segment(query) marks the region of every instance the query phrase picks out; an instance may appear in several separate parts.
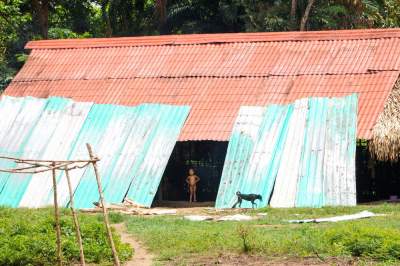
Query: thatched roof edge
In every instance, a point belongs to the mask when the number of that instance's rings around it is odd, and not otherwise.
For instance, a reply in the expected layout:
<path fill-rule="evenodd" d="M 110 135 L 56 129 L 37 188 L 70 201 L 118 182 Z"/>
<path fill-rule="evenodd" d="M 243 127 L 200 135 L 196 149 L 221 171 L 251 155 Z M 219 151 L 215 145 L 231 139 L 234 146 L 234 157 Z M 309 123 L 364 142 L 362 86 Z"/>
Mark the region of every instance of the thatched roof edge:
<path fill-rule="evenodd" d="M 384 111 L 380 115 L 376 124 L 373 129 L 373 134 L 372 138 L 369 143 L 369 149 L 372 156 L 374 158 L 381 161 L 398 161 L 400 157 L 400 75 L 395 84 L 393 89 L 388 98 L 385 104 Z"/>

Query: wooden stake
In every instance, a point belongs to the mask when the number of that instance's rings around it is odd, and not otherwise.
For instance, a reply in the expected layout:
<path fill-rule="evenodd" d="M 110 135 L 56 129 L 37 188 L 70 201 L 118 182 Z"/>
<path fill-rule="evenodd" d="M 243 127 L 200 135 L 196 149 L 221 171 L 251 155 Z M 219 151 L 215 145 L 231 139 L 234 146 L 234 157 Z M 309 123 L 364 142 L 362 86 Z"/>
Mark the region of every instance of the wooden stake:
<path fill-rule="evenodd" d="M 69 172 L 68 168 L 64 168 L 68 184 L 70 199 L 70 207 L 72 214 L 75 228 L 76 232 L 76 236 L 79 247 L 80 255 L 80 262 L 82 266 L 85 266 L 85 260 L 84 256 L 83 247 L 80 229 L 78 218 L 74 208 L 73 193 L 70 179 Z"/>
<path fill-rule="evenodd" d="M 57 246 L 57 264 L 60 266 L 62 265 L 62 257 L 61 242 L 61 238 L 60 219 L 60 215 L 58 205 L 57 192 L 56 175 L 55 162 L 53 162 L 52 165 L 53 166 L 52 171 L 53 186 L 54 200 L 55 220 L 56 226 Z"/>
<path fill-rule="evenodd" d="M 102 190 L 101 181 L 98 171 L 97 164 L 98 159 L 93 155 L 93 152 L 91 147 L 89 143 L 86 144 L 87 147 L 91 162 L 93 166 L 97 182 L 100 201 L 103 212 L 104 220 L 107 232 L 114 259 L 114 265 L 116 266 L 120 266 L 120 262 L 118 256 L 113 240 L 109 222 L 108 218 L 107 209 L 105 205 L 103 194 Z"/>

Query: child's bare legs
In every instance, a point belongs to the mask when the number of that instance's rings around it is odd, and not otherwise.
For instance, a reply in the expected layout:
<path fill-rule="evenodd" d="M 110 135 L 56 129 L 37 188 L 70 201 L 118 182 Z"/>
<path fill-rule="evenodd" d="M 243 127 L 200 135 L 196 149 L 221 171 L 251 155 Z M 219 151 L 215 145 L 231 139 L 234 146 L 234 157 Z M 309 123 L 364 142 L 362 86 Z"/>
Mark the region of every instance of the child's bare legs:
<path fill-rule="evenodd" d="M 193 194 L 194 202 L 197 202 L 196 195 L 197 187 L 195 184 L 193 187 Z"/>
<path fill-rule="evenodd" d="M 193 191 L 193 186 L 191 185 L 189 185 L 189 193 L 190 191 L 189 203 L 193 202 L 192 201 L 193 196 L 194 192 L 193 194 L 194 189 Z"/>
<path fill-rule="evenodd" d="M 197 201 L 196 197 L 196 193 L 197 187 L 196 185 L 190 185 L 189 188 L 190 193 L 190 197 L 189 202 L 191 203 L 192 201 L 196 202 Z"/>

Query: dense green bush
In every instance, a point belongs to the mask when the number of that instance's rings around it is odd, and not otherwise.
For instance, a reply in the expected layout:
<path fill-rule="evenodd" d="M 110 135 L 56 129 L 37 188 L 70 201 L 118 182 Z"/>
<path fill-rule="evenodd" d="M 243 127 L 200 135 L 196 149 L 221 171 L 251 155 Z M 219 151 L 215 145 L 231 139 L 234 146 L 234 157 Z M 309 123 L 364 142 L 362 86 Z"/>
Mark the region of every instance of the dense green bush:
<path fill-rule="evenodd" d="M 18 209 L 0 208 L 0 265 L 54 265 L 56 261 L 56 238 L 55 236 L 53 210 L 51 209 L 32 210 L 28 209 Z M 112 254 L 107 239 L 103 222 L 97 215 L 79 215 L 86 262 L 92 263 L 111 264 L 112 260 Z M 61 221 L 63 258 L 64 262 L 71 263 L 79 261 L 79 250 L 76 242 L 74 229 L 72 219 L 68 210 L 63 210 Z M 119 236 L 114 233 L 114 239 L 121 261 L 125 261 L 132 256 L 132 250 L 128 244 L 121 243 Z"/>
<path fill-rule="evenodd" d="M 328 229 L 325 233 L 325 237 L 330 245 L 334 246 L 337 252 L 350 255 L 357 257 L 371 258 L 372 259 L 381 261 L 400 260 L 400 230 L 388 228 L 381 228 L 362 226 L 358 224 L 347 226 L 342 226 Z"/>

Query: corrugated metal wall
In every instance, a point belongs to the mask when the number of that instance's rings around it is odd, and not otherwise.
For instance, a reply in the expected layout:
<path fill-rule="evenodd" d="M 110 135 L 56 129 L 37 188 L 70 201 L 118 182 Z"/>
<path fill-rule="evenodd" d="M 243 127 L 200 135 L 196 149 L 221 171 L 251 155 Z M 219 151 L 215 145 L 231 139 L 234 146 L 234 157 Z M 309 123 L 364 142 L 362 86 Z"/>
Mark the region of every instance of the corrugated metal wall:
<path fill-rule="evenodd" d="M 37 99 L 29 97 L 23 98 L 5 97 L 0 100 L 0 111 L 8 115 L 6 119 L 0 121 L 0 154 L 17 157 L 60 160 L 89 158 L 85 143 L 91 143 L 95 152 L 101 159 L 99 166 L 106 202 L 116 203 L 121 202 L 127 193 L 132 200 L 146 206 L 150 206 L 162 175 L 185 120 L 189 113 L 189 106 L 173 106 L 154 104 L 146 104 L 133 107 L 87 103 L 78 103 L 62 98 Z M 52 204 L 52 183 L 50 172 L 31 175 L 10 174 L 0 173 L 0 204 L 9 206 L 38 207 Z M 97 186 L 92 167 L 84 169 L 76 169 L 70 172 L 77 208 L 93 207 L 92 202 L 98 201 Z M 61 206 L 67 206 L 69 200 L 67 183 L 64 174 L 58 174 L 59 199 Z M 0 168 L 13 168 L 15 164 L 0 160 Z M 135 179 L 142 180 L 140 186 L 133 185 Z M 133 192 L 139 187 L 140 194 Z"/>
<path fill-rule="evenodd" d="M 5 115 L 15 115 L 13 121 L 8 130 L 8 133 L 1 139 L 0 150 L 0 154 L 15 157 L 22 157 L 23 154 L 28 142 L 29 142 L 30 136 L 40 118 L 42 113 L 46 106 L 47 102 L 46 100 L 28 97 L 26 98 L 20 98 L 16 101 L 21 101 L 21 104 L 11 105 L 7 110 L 3 110 Z M 9 204 L 12 206 L 17 206 L 18 202 L 10 202 L 14 199 L 13 195 L 8 196 L 4 193 L 0 193 L 0 205 Z M 9 173 L 0 173 L 0 192 L 4 191 L 5 188 L 9 190 L 9 185 L 7 185 L 10 175 Z M 1 160 L 0 165 L 1 169 L 8 169 L 16 166 L 14 162 L 10 161 Z M 16 110 L 11 110 L 15 108 Z"/>
<path fill-rule="evenodd" d="M 293 110 L 292 105 L 285 106 L 273 105 L 266 107 L 242 107 L 236 120 L 229 144 L 216 202 L 216 207 L 221 208 L 227 208 L 232 206 L 235 202 L 236 198 L 232 196 L 238 191 L 245 193 L 254 193 L 261 194 L 264 199 L 268 199 L 273 187 L 278 168 L 277 168 L 282 152 L 282 148 L 284 137 L 287 133 L 288 118 Z M 250 202 L 243 202 L 241 207 L 251 207 Z"/>
<path fill-rule="evenodd" d="M 262 194 L 263 202 L 258 206 L 266 206 L 270 200 L 271 207 L 318 207 L 328 205 L 356 205 L 355 176 L 355 158 L 357 114 L 357 94 L 341 98 L 311 98 L 298 100 L 292 104 L 283 106 L 253 107 L 242 107 L 235 123 L 229 144 L 216 203 L 216 208 L 230 208 L 236 200 L 235 192 Z M 241 207 L 251 207 L 250 203 L 244 203 Z"/>

